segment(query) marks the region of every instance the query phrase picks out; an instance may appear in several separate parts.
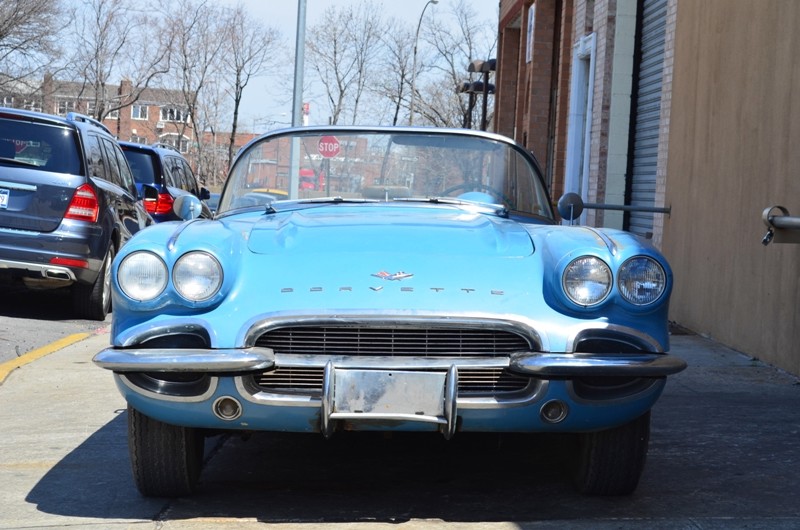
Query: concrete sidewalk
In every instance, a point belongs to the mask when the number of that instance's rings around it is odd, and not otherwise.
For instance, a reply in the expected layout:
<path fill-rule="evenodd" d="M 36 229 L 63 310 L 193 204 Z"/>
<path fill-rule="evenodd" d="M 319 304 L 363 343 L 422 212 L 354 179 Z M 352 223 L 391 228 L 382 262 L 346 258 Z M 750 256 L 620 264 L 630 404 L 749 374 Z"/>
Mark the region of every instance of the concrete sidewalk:
<path fill-rule="evenodd" d="M 91 357 L 108 343 L 108 335 L 94 335 L 13 370 L 0 387 L 0 529 L 45 528 L 52 527 L 174 529 L 225 528 L 262 528 L 275 523 L 283 530 L 324 526 L 339 528 L 468 528 L 472 529 L 579 528 L 800 528 L 800 383 L 799 379 L 698 336 L 681 334 L 672 338 L 672 352 L 688 361 L 689 369 L 671 378 L 664 395 L 654 409 L 650 453 L 642 481 L 635 495 L 622 498 L 585 498 L 560 485 L 546 484 L 528 470 L 506 472 L 497 464 L 498 484 L 486 490 L 475 515 L 450 506 L 469 499 L 442 486 L 441 503 L 430 506 L 417 497 L 398 522 L 392 522 L 397 499 L 376 496 L 367 507 L 345 497 L 336 500 L 341 509 L 334 518 L 321 508 L 315 513 L 320 491 L 274 485 L 266 489 L 256 481 L 278 470 L 264 462 L 264 456 L 240 441 L 227 440 L 211 457 L 204 472 L 205 493 L 187 500 L 144 499 L 136 493 L 130 474 L 125 425 L 125 404 L 114 385 L 111 374 L 93 365 Z M 231 466 L 251 466 L 260 478 L 230 476 Z M 510 483 L 529 503 L 519 502 L 501 486 Z M 279 462 L 287 448 L 276 447 L 270 455 L 272 462 Z M 305 506 L 300 517 L 286 505 Z M 269 498 L 282 499 L 282 504 L 267 504 Z"/>

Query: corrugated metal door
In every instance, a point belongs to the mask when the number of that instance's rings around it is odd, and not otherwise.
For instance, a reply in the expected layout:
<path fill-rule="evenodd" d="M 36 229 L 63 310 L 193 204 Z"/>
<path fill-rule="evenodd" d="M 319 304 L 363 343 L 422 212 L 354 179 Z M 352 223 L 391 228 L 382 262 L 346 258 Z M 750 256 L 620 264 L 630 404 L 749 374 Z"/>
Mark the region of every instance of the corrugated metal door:
<path fill-rule="evenodd" d="M 631 206 L 653 207 L 655 200 L 658 145 L 662 91 L 662 79 L 664 58 L 667 0 L 642 0 L 640 7 L 640 30 L 638 76 L 634 89 L 636 96 L 633 102 L 634 112 L 634 123 L 631 156 L 629 163 L 628 202 Z M 633 211 L 626 215 L 625 226 L 627 230 L 646 237 L 652 237 L 653 223 L 653 213 Z"/>

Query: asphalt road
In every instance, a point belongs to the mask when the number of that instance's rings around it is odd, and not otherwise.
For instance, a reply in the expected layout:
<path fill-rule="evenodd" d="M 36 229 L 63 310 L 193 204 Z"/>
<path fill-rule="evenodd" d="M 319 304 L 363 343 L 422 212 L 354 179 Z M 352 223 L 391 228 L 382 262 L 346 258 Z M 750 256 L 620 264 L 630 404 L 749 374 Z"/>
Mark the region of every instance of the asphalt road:
<path fill-rule="evenodd" d="M 648 464 L 638 490 L 630 497 L 596 498 L 576 494 L 563 470 L 571 445 L 563 438 L 458 434 L 449 443 L 436 436 L 392 436 L 344 433 L 327 442 L 317 435 L 257 434 L 246 440 L 236 437 L 209 438 L 200 492 L 184 499 L 142 499 L 133 486 L 127 451 L 125 406 L 108 373 L 91 364 L 91 357 L 108 342 L 100 333 L 13 370 L 0 387 L 0 529 L 56 528 L 123 529 L 243 529 L 272 527 L 289 530 L 324 527 L 338 529 L 393 528 L 537 529 L 542 528 L 701 528 L 800 529 L 800 385 L 798 379 L 698 336 L 673 336 L 673 352 L 689 360 L 689 369 L 673 377 L 653 413 L 653 426 Z"/>
<path fill-rule="evenodd" d="M 68 290 L 36 291 L 6 286 L 4 294 L 0 298 L 0 363 L 15 359 L 26 353 L 52 344 L 65 339 L 70 340 L 76 334 L 95 333 L 110 324 L 111 315 L 103 322 L 76 319 L 71 308 L 71 302 Z"/>

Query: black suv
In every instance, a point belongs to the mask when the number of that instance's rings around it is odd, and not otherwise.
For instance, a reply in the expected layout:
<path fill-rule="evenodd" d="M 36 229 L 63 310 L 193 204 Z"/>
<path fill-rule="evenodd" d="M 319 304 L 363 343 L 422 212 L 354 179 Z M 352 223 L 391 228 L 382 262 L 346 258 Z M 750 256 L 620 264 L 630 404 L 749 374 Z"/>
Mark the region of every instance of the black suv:
<path fill-rule="evenodd" d="M 0 284 L 22 283 L 31 289 L 71 288 L 73 307 L 84 318 L 103 320 L 111 309 L 110 286 L 110 264 L 118 249 L 135 233 L 154 222 L 144 209 L 128 164 L 116 140 L 105 126 L 90 117 L 70 112 L 66 118 L 40 113 L 0 107 Z"/>
<path fill-rule="evenodd" d="M 146 145 L 120 141 L 120 146 L 130 165 L 140 195 L 146 195 L 143 205 L 156 222 L 181 219 L 173 210 L 174 200 L 182 195 L 191 194 L 204 201 L 210 198 L 209 190 L 199 185 L 189 164 L 181 154 L 171 146 L 163 144 Z M 202 211 L 199 217 L 210 218 L 213 214 L 205 202 L 201 202 Z"/>

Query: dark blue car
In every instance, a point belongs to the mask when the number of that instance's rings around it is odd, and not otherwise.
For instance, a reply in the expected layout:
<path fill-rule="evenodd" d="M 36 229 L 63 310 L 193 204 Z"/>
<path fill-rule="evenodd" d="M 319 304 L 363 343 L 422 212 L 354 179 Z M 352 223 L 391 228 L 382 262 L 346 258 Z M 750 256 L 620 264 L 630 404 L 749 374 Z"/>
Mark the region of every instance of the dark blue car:
<path fill-rule="evenodd" d="M 145 196 L 144 203 L 146 209 L 156 222 L 160 222 L 181 219 L 172 211 L 175 198 L 189 194 L 201 199 L 201 218 L 210 218 L 213 214 L 204 201 L 210 198 L 210 192 L 205 188 L 200 186 L 187 160 L 174 148 L 164 144 L 146 145 L 129 142 L 119 142 L 124 154 L 130 165 L 139 193 Z M 152 193 L 145 193 L 148 186 Z"/>

